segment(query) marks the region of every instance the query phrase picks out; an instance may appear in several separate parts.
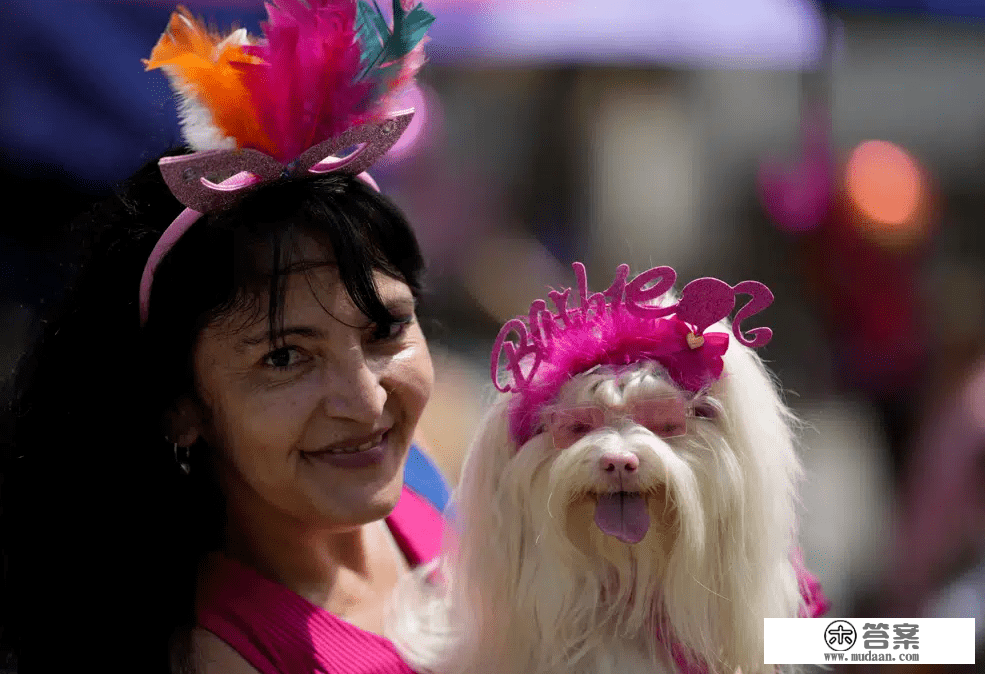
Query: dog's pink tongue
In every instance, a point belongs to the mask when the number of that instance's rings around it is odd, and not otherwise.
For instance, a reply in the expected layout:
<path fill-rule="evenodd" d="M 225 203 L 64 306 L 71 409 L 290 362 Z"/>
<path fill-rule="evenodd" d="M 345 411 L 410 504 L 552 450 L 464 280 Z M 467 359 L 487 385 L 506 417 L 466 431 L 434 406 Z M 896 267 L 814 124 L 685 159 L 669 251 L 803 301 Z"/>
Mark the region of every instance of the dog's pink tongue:
<path fill-rule="evenodd" d="M 643 539 L 649 528 L 650 522 L 646 499 L 641 495 L 636 493 L 619 492 L 599 495 L 595 514 L 595 522 L 603 533 L 613 536 L 626 543 L 634 544 L 639 542 Z"/>

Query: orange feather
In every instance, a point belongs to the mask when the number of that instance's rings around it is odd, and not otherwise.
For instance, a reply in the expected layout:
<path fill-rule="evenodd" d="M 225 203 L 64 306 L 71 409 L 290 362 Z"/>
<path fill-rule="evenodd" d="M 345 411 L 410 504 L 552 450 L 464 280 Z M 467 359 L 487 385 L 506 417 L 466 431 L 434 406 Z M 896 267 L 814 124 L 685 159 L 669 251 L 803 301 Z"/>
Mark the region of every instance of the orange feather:
<path fill-rule="evenodd" d="M 250 147 L 273 155 L 274 147 L 260 125 L 255 112 L 256 107 L 247 88 L 244 84 L 240 66 L 261 63 L 259 58 L 246 53 L 235 39 L 224 39 L 207 31 L 203 24 L 195 19 L 185 7 L 179 6 L 171 16 L 168 28 L 154 48 L 149 59 L 142 60 L 147 70 L 163 68 L 172 84 L 184 98 L 192 97 L 210 111 L 215 128 L 224 135 L 236 139 L 238 148 Z"/>

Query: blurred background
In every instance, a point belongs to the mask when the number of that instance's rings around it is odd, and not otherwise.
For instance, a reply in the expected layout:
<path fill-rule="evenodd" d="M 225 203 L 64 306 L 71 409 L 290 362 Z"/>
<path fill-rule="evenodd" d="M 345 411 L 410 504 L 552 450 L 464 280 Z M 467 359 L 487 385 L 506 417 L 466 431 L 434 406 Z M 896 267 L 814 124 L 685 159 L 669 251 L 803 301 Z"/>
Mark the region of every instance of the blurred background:
<path fill-rule="evenodd" d="M 414 221 L 430 264 L 429 291 L 421 314 L 435 354 L 437 386 L 421 434 L 451 483 L 490 393 L 488 354 L 499 327 L 551 287 L 573 285 L 572 261 L 584 260 L 592 288 L 605 288 L 622 261 L 638 272 L 655 265 L 672 265 L 683 281 L 709 274 L 734 284 L 751 277 L 771 286 L 777 301 L 761 316 L 776 337 L 761 353 L 783 384 L 788 402 L 808 425 L 801 442 L 809 479 L 803 491 L 801 539 L 808 565 L 819 577 L 838 616 L 977 617 L 980 664 L 985 616 L 985 0 L 609 0 L 429 0 L 425 5 L 436 16 L 421 84 L 407 99 L 419 110 L 411 130 L 373 174 Z M 141 165 L 180 141 L 174 104 L 162 74 L 141 67 L 174 6 L 163 0 L 5 0 L 0 7 L 0 141 L 7 212 L 0 220 L 0 374 L 7 376 L 36 332 L 44 304 L 58 301 L 68 273 L 60 247 L 66 223 Z M 221 30 L 240 24 L 257 33 L 263 10 L 259 0 L 190 0 L 184 4 Z"/>

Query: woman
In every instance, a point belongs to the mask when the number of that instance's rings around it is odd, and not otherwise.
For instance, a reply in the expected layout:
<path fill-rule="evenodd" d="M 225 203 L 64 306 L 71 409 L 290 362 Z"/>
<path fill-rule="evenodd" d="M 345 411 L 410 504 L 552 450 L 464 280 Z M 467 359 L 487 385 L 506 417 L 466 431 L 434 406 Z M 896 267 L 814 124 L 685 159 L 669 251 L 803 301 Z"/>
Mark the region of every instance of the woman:
<path fill-rule="evenodd" d="M 401 573 L 438 550 L 440 519 L 440 477 L 411 443 L 434 378 L 428 348 L 416 319 L 423 263 L 413 232 L 396 207 L 355 170 L 304 174 L 278 154 L 286 142 L 263 146 L 285 167 L 282 177 L 263 176 L 214 212 L 182 211 L 174 195 L 184 195 L 163 173 L 169 158 L 148 165 L 76 229 L 87 256 L 73 291 L 20 371 L 11 437 L 3 466 L 3 544 L 7 565 L 2 638 L 24 672 L 72 671 L 86 665 L 103 672 L 410 672 L 381 635 L 386 599 Z M 277 22 L 310 20 L 322 9 L 351 22 L 356 3 L 281 1 L 263 44 L 275 51 Z M 235 57 L 266 67 L 277 55 L 242 49 Z M 186 14 L 176 14 L 162 44 L 192 25 Z M 302 129 L 307 144 L 325 140 Z M 256 146 L 237 138 L 239 148 Z"/>
<path fill-rule="evenodd" d="M 170 252 L 156 274 L 148 323 L 140 329 L 133 285 L 154 241 L 179 209 L 152 165 L 133 178 L 123 195 L 93 212 L 90 257 L 62 316 L 49 324 L 44 338 L 22 371 L 15 440 L 5 468 L 4 518 L 16 535 L 8 547 L 16 609 L 7 615 L 22 624 L 23 666 L 52 672 L 56 661 L 78 664 L 87 650 L 104 668 L 134 655 L 151 670 L 165 671 L 168 638 L 176 655 L 190 647 L 201 671 L 253 671 L 220 638 L 195 626 L 195 585 L 201 597 L 232 559 L 370 633 L 380 633 L 385 596 L 412 559 L 382 520 L 402 497 L 403 469 L 417 422 L 431 390 L 432 372 L 427 346 L 415 317 L 423 265 L 412 230 L 388 200 L 353 178 L 335 176 L 265 186 L 226 213 L 198 221 Z M 60 648 L 50 649 L 53 606 L 73 607 L 70 634 L 56 633 Z"/>

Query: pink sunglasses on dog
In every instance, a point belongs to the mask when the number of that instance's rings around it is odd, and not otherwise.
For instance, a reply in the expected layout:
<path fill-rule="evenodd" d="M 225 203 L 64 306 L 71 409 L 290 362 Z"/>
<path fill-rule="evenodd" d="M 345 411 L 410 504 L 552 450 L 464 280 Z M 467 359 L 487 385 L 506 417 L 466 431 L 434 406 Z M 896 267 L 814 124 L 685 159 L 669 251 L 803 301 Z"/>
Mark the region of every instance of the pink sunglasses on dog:
<path fill-rule="evenodd" d="M 631 401 L 623 409 L 617 410 L 593 404 L 580 405 L 550 411 L 547 415 L 545 430 L 550 433 L 556 450 L 566 449 L 590 433 L 613 425 L 617 422 L 628 419 L 645 428 L 659 437 L 667 439 L 687 434 L 689 420 L 698 417 L 707 418 L 713 416 L 713 411 L 706 405 L 696 405 L 694 400 L 681 393 L 647 397 Z"/>

